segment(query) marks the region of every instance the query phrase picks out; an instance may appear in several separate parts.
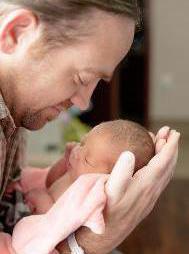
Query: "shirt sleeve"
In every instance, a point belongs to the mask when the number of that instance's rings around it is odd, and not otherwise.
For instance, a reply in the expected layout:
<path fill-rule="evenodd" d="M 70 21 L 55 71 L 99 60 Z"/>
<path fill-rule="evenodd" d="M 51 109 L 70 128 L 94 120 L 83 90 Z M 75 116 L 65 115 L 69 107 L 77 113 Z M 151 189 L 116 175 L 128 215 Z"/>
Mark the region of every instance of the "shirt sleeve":
<path fill-rule="evenodd" d="M 18 136 L 18 146 L 15 155 L 12 167 L 12 173 L 10 177 L 12 181 L 16 181 L 20 179 L 21 172 L 24 167 L 26 167 L 27 163 L 27 132 L 24 128 L 20 128 Z"/>

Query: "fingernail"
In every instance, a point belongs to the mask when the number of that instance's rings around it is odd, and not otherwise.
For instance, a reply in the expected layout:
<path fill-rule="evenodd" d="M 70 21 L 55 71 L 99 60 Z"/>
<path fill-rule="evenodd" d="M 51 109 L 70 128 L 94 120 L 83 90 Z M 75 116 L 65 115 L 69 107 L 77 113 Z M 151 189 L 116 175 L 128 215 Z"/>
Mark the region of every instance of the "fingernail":
<path fill-rule="evenodd" d="M 163 127 L 168 130 L 170 130 L 170 127 L 168 126 Z"/>
<path fill-rule="evenodd" d="M 178 136 L 179 139 L 181 135 L 181 133 L 176 131 L 176 132 Z"/>
<path fill-rule="evenodd" d="M 126 151 L 122 153 L 120 157 L 124 159 L 127 159 L 128 164 L 129 163 L 133 163 L 135 161 L 135 157 L 133 153 L 129 151 Z"/>
<path fill-rule="evenodd" d="M 176 133 L 176 130 L 172 129 L 174 130 L 171 130 L 171 133 L 172 135 Z"/>

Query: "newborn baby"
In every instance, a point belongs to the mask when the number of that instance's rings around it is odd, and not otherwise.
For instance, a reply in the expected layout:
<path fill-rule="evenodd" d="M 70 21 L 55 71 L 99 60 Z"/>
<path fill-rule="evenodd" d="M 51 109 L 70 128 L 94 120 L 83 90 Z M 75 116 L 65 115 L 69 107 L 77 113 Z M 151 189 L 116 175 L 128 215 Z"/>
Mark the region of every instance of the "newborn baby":
<path fill-rule="evenodd" d="M 136 123 L 125 120 L 117 120 L 115 121 L 105 122 L 100 124 L 94 128 L 82 139 L 80 143 L 75 144 L 73 147 L 66 150 L 62 164 L 61 171 L 56 172 L 57 168 L 55 167 L 51 169 L 47 177 L 46 189 L 38 189 L 30 191 L 26 196 L 26 200 L 31 209 L 33 214 L 41 214 L 46 213 L 57 200 L 80 175 L 90 173 L 97 173 L 110 174 L 117 160 L 122 152 L 126 151 L 130 151 L 134 154 L 136 159 L 135 172 L 147 164 L 154 155 L 154 144 L 146 129 Z"/>

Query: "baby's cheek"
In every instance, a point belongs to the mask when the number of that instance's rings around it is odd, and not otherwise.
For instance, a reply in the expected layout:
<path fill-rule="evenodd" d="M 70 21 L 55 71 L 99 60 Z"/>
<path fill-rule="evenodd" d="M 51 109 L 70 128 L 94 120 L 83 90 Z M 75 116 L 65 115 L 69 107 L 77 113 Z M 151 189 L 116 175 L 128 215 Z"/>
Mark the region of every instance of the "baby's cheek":
<path fill-rule="evenodd" d="M 75 181 L 79 176 L 80 176 L 86 172 L 85 168 L 82 164 L 81 162 L 77 161 L 77 163 L 75 163 L 74 167 L 72 169 L 72 175 Z"/>
<path fill-rule="evenodd" d="M 78 164 L 76 168 L 76 172 L 75 170 L 77 177 L 78 177 L 84 174 L 92 173 L 96 173 L 95 170 L 88 166 L 83 163 L 78 163 Z"/>
<path fill-rule="evenodd" d="M 83 163 L 79 163 L 79 164 L 76 171 L 77 171 L 77 175 L 78 177 L 82 175 L 83 174 L 89 173 L 87 168 Z"/>

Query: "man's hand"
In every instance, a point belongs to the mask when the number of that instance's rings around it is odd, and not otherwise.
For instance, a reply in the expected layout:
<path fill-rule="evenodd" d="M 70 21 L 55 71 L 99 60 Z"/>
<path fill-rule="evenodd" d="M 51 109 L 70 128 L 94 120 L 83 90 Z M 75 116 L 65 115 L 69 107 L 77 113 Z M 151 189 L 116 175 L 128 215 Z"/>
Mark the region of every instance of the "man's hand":
<path fill-rule="evenodd" d="M 3 254 L 16 254 L 12 248 L 11 243 L 11 236 L 7 234 L 3 233 L 0 233 L 0 253 Z"/>
<path fill-rule="evenodd" d="M 175 131 L 171 131 L 169 135 L 167 135 L 166 129 L 161 129 L 156 138 L 156 155 L 149 163 L 149 164 L 132 176 L 134 167 L 134 160 L 131 154 L 127 153 L 122 155 L 119 160 L 117 165 L 112 174 L 106 188 L 109 199 L 106 211 L 106 215 L 108 220 L 108 224 L 112 227 L 106 230 L 110 229 L 109 234 L 112 234 L 111 229 L 114 228 L 117 232 L 117 242 L 115 237 L 111 240 L 115 242 L 116 245 L 120 244 L 130 233 L 152 210 L 158 198 L 169 182 L 173 175 L 178 155 L 178 143 L 180 135 Z M 128 162 L 125 168 L 124 165 L 124 160 Z M 124 170 L 127 166 L 127 174 Z"/>
<path fill-rule="evenodd" d="M 133 177 L 134 167 L 134 157 L 129 151 L 122 154 L 115 167 L 106 186 L 106 192 L 108 196 L 108 201 L 105 213 L 106 230 L 105 234 L 99 236 L 94 234 L 85 228 L 78 230 L 76 238 L 87 254 L 105 254 L 109 252 L 120 244 L 152 210 L 157 200 L 171 179 L 173 175 L 177 160 L 178 154 L 178 145 L 180 134 L 175 131 L 170 131 L 168 127 L 163 127 L 158 133 L 155 139 L 156 149 L 156 155 L 149 163 L 149 164 L 137 172 Z M 69 249 L 65 242 L 60 244 L 58 249 L 62 251 L 61 253 L 70 253 Z"/>

